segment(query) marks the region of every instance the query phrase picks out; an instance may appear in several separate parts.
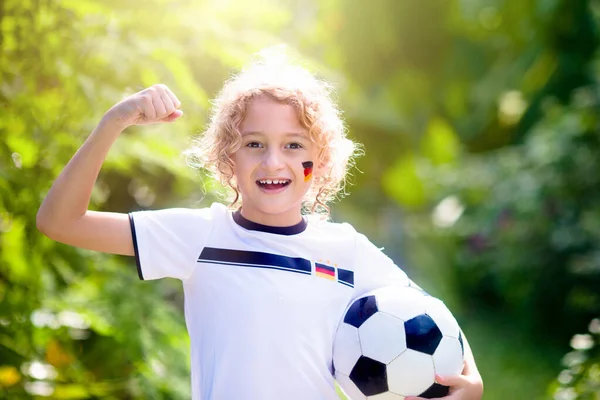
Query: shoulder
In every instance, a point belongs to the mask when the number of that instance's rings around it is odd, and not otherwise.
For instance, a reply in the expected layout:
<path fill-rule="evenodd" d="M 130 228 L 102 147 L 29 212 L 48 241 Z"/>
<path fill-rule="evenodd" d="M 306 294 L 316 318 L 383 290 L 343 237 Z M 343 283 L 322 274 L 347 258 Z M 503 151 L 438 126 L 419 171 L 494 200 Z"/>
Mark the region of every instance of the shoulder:
<path fill-rule="evenodd" d="M 211 221 L 226 217 L 229 211 L 225 205 L 218 203 L 213 203 L 210 207 L 200 208 L 170 208 L 155 210 L 138 211 L 130 213 L 131 217 L 137 222 L 142 220 L 160 222 L 179 224 L 185 225 L 194 224 L 200 221 Z"/>
<path fill-rule="evenodd" d="M 315 237 L 331 240 L 345 241 L 349 241 L 353 242 L 357 240 L 358 236 L 360 235 L 352 225 L 346 222 L 339 223 L 326 220 L 313 219 L 309 218 L 309 225 L 311 228 L 311 235 Z"/>
<path fill-rule="evenodd" d="M 358 231 L 352 224 L 345 222 L 339 223 L 321 220 L 313 222 L 312 226 L 313 228 L 313 235 L 326 243 L 338 242 L 342 242 L 346 244 L 347 248 L 351 247 L 357 252 L 365 252 L 369 253 L 376 252 L 380 253 L 382 249 L 377 246 L 364 234 Z"/>

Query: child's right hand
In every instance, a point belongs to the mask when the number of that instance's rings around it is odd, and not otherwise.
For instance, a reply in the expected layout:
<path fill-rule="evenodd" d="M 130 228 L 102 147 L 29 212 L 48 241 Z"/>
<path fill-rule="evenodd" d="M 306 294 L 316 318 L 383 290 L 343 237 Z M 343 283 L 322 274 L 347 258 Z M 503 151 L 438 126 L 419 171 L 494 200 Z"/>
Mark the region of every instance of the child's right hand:
<path fill-rule="evenodd" d="M 166 85 L 160 84 L 156 84 L 128 97 L 116 104 L 106 113 L 105 118 L 116 124 L 122 129 L 126 128 L 133 125 L 143 125 L 170 122 L 174 121 L 184 114 L 180 109 L 181 103 L 173 93 Z"/>

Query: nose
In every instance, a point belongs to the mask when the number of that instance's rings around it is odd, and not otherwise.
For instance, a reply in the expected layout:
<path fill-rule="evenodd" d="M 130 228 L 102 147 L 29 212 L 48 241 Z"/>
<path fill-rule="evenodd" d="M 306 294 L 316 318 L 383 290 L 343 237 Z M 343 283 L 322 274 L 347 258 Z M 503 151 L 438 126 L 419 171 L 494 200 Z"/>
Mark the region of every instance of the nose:
<path fill-rule="evenodd" d="M 283 155 L 279 149 L 271 147 L 266 151 L 264 152 L 262 161 L 263 167 L 267 170 L 272 171 L 276 171 L 282 169 L 284 165 L 284 159 Z"/>

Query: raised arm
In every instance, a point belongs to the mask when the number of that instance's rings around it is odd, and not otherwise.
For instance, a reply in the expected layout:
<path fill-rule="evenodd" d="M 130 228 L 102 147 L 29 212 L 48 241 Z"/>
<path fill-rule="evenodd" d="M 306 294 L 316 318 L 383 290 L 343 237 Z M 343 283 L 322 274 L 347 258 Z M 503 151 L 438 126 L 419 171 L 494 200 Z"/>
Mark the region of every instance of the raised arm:
<path fill-rule="evenodd" d="M 132 125 L 142 125 L 174 121 L 183 114 L 179 109 L 180 103 L 176 96 L 164 85 L 154 85 L 123 100 L 111 108 L 65 167 L 56 180 L 42 203 L 37 215 L 37 228 L 51 239 L 74 246 L 92 250 L 125 255 L 134 255 L 133 242 L 127 214 L 106 212 L 88 211 L 92 191 L 102 165 L 113 143 L 126 128 Z"/>

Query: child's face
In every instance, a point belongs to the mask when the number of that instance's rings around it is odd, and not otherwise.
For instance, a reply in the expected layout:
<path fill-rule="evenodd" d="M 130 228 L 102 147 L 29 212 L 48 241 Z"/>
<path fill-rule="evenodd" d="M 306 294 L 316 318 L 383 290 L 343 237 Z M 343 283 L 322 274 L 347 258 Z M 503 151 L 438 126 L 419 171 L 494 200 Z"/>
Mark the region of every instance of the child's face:
<path fill-rule="evenodd" d="M 305 170 L 302 163 L 310 160 L 317 166 L 317 150 L 309 138 L 306 130 L 300 124 L 295 108 L 264 96 L 253 99 L 248 105 L 245 117 L 240 126 L 242 137 L 242 147 L 231 156 L 235 166 L 235 174 L 242 199 L 242 216 L 254 222 L 274 226 L 288 226 L 299 222 L 303 196 L 309 188 L 312 180 L 305 181 Z"/>

